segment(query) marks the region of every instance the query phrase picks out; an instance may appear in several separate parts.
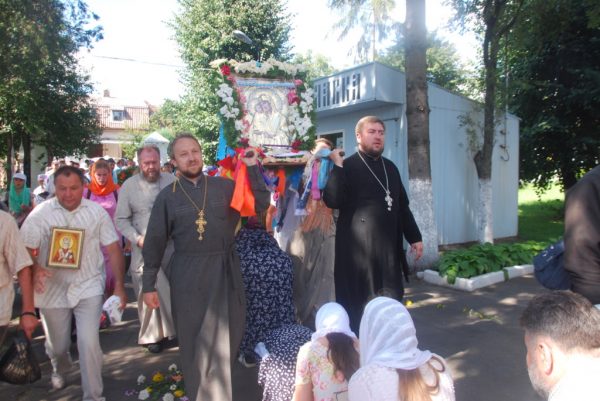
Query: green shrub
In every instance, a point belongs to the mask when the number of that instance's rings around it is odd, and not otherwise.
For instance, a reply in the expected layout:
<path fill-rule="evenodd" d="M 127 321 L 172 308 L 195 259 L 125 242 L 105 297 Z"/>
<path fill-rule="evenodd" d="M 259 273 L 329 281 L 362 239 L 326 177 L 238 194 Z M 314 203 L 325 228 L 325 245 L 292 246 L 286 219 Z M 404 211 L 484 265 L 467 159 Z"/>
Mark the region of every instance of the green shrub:
<path fill-rule="evenodd" d="M 468 278 L 487 273 L 499 271 L 508 266 L 527 264 L 531 264 L 533 257 L 543 249 L 547 245 L 537 242 L 524 242 L 526 243 L 499 244 L 495 245 L 488 243 L 474 245 L 465 249 L 449 251 L 444 253 L 441 257 L 438 264 L 438 270 L 440 275 L 447 278 L 448 284 L 454 284 L 457 277 L 464 278 Z"/>

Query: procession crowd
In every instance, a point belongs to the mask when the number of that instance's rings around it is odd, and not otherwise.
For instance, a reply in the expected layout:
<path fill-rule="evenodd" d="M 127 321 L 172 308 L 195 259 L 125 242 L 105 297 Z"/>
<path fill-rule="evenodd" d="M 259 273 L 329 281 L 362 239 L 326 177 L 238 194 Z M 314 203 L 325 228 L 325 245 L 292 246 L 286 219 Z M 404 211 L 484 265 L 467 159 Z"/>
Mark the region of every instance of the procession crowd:
<path fill-rule="evenodd" d="M 356 129 L 358 152 L 347 158 L 327 140 L 319 139 L 305 168 L 295 177 L 277 177 L 258 162 L 258 151 L 244 150 L 238 154 L 237 180 L 203 174 L 202 150 L 195 136 L 180 133 L 169 145 L 170 164 L 161 166 L 159 149 L 148 145 L 137 150 L 138 172 L 119 184 L 118 171 L 127 162 L 100 159 L 82 167 L 57 160 L 46 174 L 38 176 L 39 186 L 29 194 L 23 174 L 13 174 L 8 199 L 9 213 L 1 212 L 0 259 L 0 340 L 11 316 L 14 295 L 11 275 L 17 275 L 23 299 L 20 326 L 29 338 L 38 323 L 38 312 L 45 335 L 45 347 L 52 364 L 51 386 L 57 390 L 65 386 L 64 373 L 72 366 L 69 351 L 72 327 L 76 336 L 84 400 L 103 400 L 102 361 L 98 330 L 106 322 L 102 304 L 116 295 L 121 309 L 126 305 L 124 274 L 130 272 L 136 297 L 140 327 L 137 343 L 158 354 L 166 340 L 177 337 L 185 383 L 185 400 L 232 400 L 232 364 L 258 365 L 264 401 L 353 400 L 455 400 L 452 372 L 442 356 L 419 348 L 415 326 L 402 300 L 409 270 L 403 242 L 409 242 L 409 251 L 417 261 L 424 251 L 421 236 L 396 166 L 383 156 L 386 127 L 381 119 L 369 115 L 358 122 Z M 534 297 L 521 318 L 527 349 L 527 365 L 534 389 L 551 400 L 598 400 L 589 379 L 600 372 L 600 314 L 585 297 L 568 291 L 556 291 Z M 129 266 L 125 266 L 125 254 L 130 254 Z"/>

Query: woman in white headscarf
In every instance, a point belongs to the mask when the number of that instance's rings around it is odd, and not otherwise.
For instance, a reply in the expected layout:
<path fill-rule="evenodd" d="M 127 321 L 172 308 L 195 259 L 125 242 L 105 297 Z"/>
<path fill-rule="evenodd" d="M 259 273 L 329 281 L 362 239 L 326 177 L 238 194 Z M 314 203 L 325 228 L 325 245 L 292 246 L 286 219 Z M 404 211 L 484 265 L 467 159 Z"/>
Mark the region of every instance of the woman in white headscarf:
<path fill-rule="evenodd" d="M 358 342 L 356 335 L 350 330 L 348 314 L 342 306 L 334 302 L 330 302 L 323 305 L 317 312 L 315 321 L 316 331 L 311 337 L 311 341 L 305 344 L 300 348 L 297 359 L 295 388 L 293 401 L 338 401 L 347 400 L 348 380 L 359 367 Z"/>
<path fill-rule="evenodd" d="M 415 327 L 408 311 L 399 301 L 385 297 L 378 297 L 369 302 L 366 307 L 360 323 L 360 368 L 352 377 L 349 384 L 349 401 L 455 401 L 453 382 L 448 368 L 443 358 L 428 351 L 419 350 Z"/>

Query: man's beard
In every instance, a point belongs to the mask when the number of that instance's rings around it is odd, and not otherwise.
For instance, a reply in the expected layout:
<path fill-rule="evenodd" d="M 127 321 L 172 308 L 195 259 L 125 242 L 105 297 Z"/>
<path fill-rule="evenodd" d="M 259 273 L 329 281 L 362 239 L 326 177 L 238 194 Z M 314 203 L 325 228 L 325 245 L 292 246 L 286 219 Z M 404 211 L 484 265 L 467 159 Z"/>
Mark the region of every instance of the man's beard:
<path fill-rule="evenodd" d="M 359 147 L 360 150 L 367 155 L 375 159 L 379 158 L 383 153 L 384 149 L 384 147 L 382 147 L 380 151 L 378 151 L 372 148 L 373 147 L 367 149 L 365 148 L 361 148 Z"/>
<path fill-rule="evenodd" d="M 550 391 L 546 387 L 544 382 L 541 376 L 536 368 L 532 365 L 528 367 L 528 373 L 532 386 L 537 393 L 545 399 L 548 399 Z"/>
<path fill-rule="evenodd" d="M 193 179 L 192 180 L 197 178 L 203 174 L 202 169 L 202 167 L 201 167 L 197 170 L 199 171 L 193 171 L 193 169 L 179 169 L 180 174 L 189 179 Z"/>
<path fill-rule="evenodd" d="M 142 175 L 147 182 L 153 183 L 157 181 L 160 177 L 160 172 L 154 172 L 153 174 L 147 173 L 146 173 L 142 171 Z"/>

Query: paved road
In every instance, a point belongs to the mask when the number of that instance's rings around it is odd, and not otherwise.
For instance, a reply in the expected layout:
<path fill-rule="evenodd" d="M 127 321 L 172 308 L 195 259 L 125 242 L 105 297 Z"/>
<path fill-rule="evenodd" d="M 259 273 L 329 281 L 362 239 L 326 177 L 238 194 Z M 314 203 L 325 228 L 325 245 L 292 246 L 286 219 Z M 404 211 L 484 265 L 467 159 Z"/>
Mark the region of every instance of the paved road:
<path fill-rule="evenodd" d="M 525 276 L 471 293 L 460 292 L 435 286 L 416 280 L 408 285 L 406 299 L 413 301 L 409 308 L 414 319 L 421 348 L 428 349 L 445 357 L 449 363 L 455 379 L 457 401 L 541 401 L 530 386 L 525 364 L 525 350 L 522 333 L 518 323 L 520 314 L 532 296 L 545 290 L 530 276 Z M 136 344 L 138 325 L 134 304 L 130 303 L 124 315 L 124 323 L 101 332 L 101 342 L 105 355 L 104 376 L 105 394 L 107 401 L 136 400 L 133 396 L 126 396 L 124 392 L 135 387 L 137 377 L 141 374 L 148 376 L 159 370 L 165 371 L 170 364 L 178 361 L 177 355 L 178 349 L 175 343 L 158 355 L 149 354 Z M 28 386 L 16 386 L 0 383 L 0 399 L 8 401 L 68 401 L 81 399 L 81 390 L 77 364 L 67 378 L 67 387 L 58 391 L 49 391 L 50 366 L 43 349 L 43 333 L 39 332 L 34 343 L 34 349 L 41 362 L 44 377 L 36 383 Z M 261 390 L 256 384 L 257 369 L 246 369 L 239 364 L 233 373 L 238 384 L 234 391 L 234 399 L 242 401 L 260 401 Z"/>

